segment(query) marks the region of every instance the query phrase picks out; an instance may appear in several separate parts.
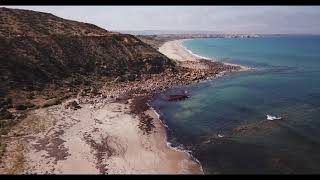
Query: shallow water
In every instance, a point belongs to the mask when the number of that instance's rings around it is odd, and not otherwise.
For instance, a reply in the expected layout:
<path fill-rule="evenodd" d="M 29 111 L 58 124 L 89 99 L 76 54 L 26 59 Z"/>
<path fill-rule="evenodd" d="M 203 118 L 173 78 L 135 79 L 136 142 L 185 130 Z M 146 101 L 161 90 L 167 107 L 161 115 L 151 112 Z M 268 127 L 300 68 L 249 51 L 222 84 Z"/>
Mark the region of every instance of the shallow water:
<path fill-rule="evenodd" d="M 201 162 L 205 173 L 320 173 L 320 167 L 320 103 L 320 36 L 284 36 L 282 37 L 272 37 L 237 39 L 197 39 L 184 41 L 183 45 L 194 53 L 203 56 L 217 59 L 221 61 L 239 64 L 254 67 L 256 71 L 229 75 L 195 85 L 171 89 L 163 94 L 168 94 L 175 91 L 186 90 L 191 94 L 191 98 L 184 101 L 174 102 L 167 102 L 162 99 L 163 93 L 157 96 L 151 104 L 157 109 L 168 126 L 170 141 L 176 144 L 181 144 L 187 149 L 192 150 L 193 155 Z M 266 114 L 283 117 L 282 120 L 267 121 Z"/>

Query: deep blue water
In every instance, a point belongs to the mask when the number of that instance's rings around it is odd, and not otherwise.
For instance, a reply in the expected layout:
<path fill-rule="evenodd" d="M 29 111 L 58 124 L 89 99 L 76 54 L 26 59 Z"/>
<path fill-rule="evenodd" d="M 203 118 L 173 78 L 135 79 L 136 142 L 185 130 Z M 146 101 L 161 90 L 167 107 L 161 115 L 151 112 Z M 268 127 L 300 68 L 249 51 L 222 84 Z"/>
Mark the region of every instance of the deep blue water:
<path fill-rule="evenodd" d="M 194 53 L 203 56 L 217 59 L 221 61 L 245 65 L 255 68 L 253 72 L 238 73 L 229 75 L 195 85 L 175 88 L 163 93 L 168 94 L 176 91 L 187 90 L 192 97 L 184 101 L 174 102 L 167 102 L 162 99 L 163 94 L 158 95 L 151 104 L 160 112 L 163 120 L 168 124 L 169 140 L 177 144 L 182 144 L 185 149 L 192 150 L 192 154 L 201 162 L 205 173 L 320 173 L 320 36 L 289 36 L 285 37 L 269 37 L 238 39 L 197 39 L 184 41 L 183 45 Z M 267 121 L 265 114 L 269 114 L 283 117 L 283 120 Z"/>

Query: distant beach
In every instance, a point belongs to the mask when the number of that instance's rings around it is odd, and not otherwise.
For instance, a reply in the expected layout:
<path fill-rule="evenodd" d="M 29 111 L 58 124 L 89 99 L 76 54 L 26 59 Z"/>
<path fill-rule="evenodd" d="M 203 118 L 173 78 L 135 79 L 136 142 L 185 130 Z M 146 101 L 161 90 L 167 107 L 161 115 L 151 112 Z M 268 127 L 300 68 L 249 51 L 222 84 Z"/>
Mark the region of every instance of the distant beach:
<path fill-rule="evenodd" d="M 174 41 L 169 41 L 165 43 L 160 47 L 159 48 L 159 52 L 163 53 L 163 54 L 172 59 L 179 61 L 196 61 L 198 58 L 186 50 L 181 44 L 181 42 L 184 40 L 172 40 Z"/>
<path fill-rule="evenodd" d="M 200 59 L 204 59 L 213 61 L 217 61 L 218 60 L 206 57 L 201 56 L 193 53 L 182 45 L 182 42 L 191 39 L 184 39 L 180 40 L 177 40 L 169 41 L 165 43 L 158 49 L 159 51 L 160 52 L 170 58 L 179 61 L 196 61 Z M 239 71 L 246 71 L 254 69 L 252 68 L 236 64 L 229 63 L 223 62 L 225 65 L 238 66 L 241 68 Z"/>

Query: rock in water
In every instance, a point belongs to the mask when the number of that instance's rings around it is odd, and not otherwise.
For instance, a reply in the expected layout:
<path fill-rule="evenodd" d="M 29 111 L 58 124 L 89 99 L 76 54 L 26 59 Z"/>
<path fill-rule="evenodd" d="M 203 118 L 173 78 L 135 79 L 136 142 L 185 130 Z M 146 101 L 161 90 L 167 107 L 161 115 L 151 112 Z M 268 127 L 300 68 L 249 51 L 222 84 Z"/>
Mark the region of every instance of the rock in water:
<path fill-rule="evenodd" d="M 176 101 L 183 100 L 188 98 L 188 96 L 184 94 L 180 95 L 169 95 L 164 97 L 165 100 L 168 101 Z"/>

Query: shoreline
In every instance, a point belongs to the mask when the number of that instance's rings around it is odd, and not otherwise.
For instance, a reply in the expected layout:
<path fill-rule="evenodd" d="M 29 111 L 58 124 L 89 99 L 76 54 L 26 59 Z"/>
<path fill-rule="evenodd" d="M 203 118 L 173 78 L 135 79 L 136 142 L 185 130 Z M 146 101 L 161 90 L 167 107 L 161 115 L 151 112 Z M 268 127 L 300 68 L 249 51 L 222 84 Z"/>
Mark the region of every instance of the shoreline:
<path fill-rule="evenodd" d="M 222 63 L 196 59 L 197 60 L 177 61 L 176 69 L 156 74 L 144 74 L 138 79 L 131 81 L 118 81 L 106 82 L 102 88 L 96 91 L 92 89 L 80 89 L 76 97 L 65 101 L 60 104 L 29 111 L 25 118 L 15 125 L 4 139 L 7 145 L 7 149 L 0 167 L 0 173 L 7 174 L 127 174 L 204 174 L 201 163 L 188 152 L 171 147 L 167 139 L 166 125 L 148 103 L 154 95 L 179 85 L 187 85 L 220 76 L 222 72 L 236 72 L 241 71 L 241 67 L 226 65 Z M 179 47 L 168 50 L 178 51 L 185 52 Z M 184 53 L 193 58 L 190 54 Z M 161 52 L 167 55 L 167 52 Z"/>
<path fill-rule="evenodd" d="M 197 165 L 197 169 L 194 171 L 198 174 L 204 174 L 204 172 L 201 164 L 200 161 L 193 156 L 192 155 L 190 152 L 184 149 L 181 149 L 177 147 L 172 146 L 168 139 L 167 129 L 168 127 L 163 121 L 157 111 L 150 106 L 151 113 L 152 113 L 156 116 L 152 116 L 155 120 L 160 122 L 161 126 L 161 127 L 164 131 L 164 133 L 162 135 L 163 138 L 167 147 L 170 149 L 179 153 L 187 155 L 186 158 L 187 161 L 194 161 Z"/>
<path fill-rule="evenodd" d="M 167 147 L 173 150 L 181 153 L 186 154 L 191 158 L 191 160 L 197 163 L 201 173 L 204 174 L 204 171 L 201 162 L 195 157 L 191 154 L 191 151 L 181 148 L 172 146 L 172 144 L 169 140 L 168 138 L 168 134 L 167 132 L 169 127 L 168 126 L 165 122 L 164 124 L 164 119 L 161 119 L 161 115 L 157 112 L 157 110 L 153 108 L 153 107 L 149 105 L 151 111 L 156 115 L 155 120 L 160 121 L 160 122 L 162 126 L 165 130 L 164 139 L 166 143 Z"/>
<path fill-rule="evenodd" d="M 166 55 L 168 57 L 174 59 L 178 61 L 198 61 L 199 59 L 203 59 L 212 61 L 216 62 L 219 60 L 217 60 L 214 58 L 210 58 L 199 55 L 194 53 L 190 50 L 188 49 L 184 46 L 182 44 L 183 41 L 191 40 L 193 39 L 180 39 L 178 40 L 174 40 L 166 42 L 158 49 L 161 53 Z M 226 65 L 235 66 L 237 66 L 241 68 L 239 71 L 249 71 L 255 69 L 253 68 L 237 64 L 224 62 L 223 61 L 218 61 L 220 62 Z M 187 58 L 186 60 L 184 59 Z"/>
<path fill-rule="evenodd" d="M 188 40 L 193 40 L 191 39 L 181 39 L 177 40 L 174 40 L 166 42 L 161 46 L 158 49 L 158 51 L 170 58 L 172 58 L 177 61 L 179 62 L 188 61 L 192 61 L 196 62 L 202 59 L 217 62 L 217 60 L 199 55 L 194 53 L 181 44 L 183 43 L 181 42 Z M 192 158 L 192 159 L 198 163 L 201 170 L 204 173 L 201 162 L 195 157 L 193 157 L 190 151 L 173 147 L 169 144 L 171 144 L 167 138 L 168 146 L 178 151 L 189 154 Z M 238 69 L 237 71 L 239 72 L 243 72 L 253 70 L 253 68 L 237 64 L 222 62 L 223 64 L 233 66 L 240 67 L 239 71 Z M 158 115 L 158 118 L 167 130 L 168 126 L 162 121 L 164 121 L 161 117 L 159 113 L 151 106 L 150 106 L 153 111 Z M 216 75 L 218 76 L 223 76 L 225 72 L 223 71 Z"/>

